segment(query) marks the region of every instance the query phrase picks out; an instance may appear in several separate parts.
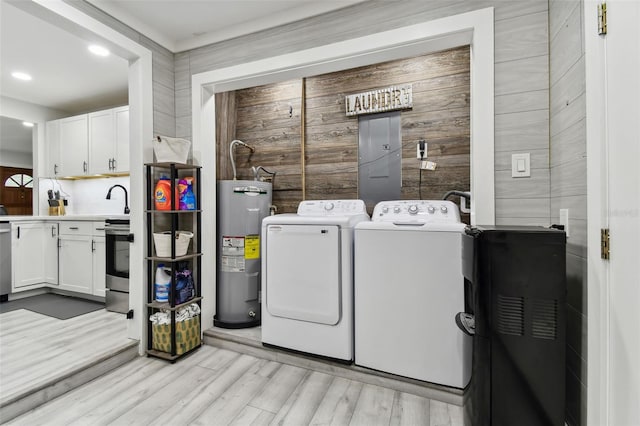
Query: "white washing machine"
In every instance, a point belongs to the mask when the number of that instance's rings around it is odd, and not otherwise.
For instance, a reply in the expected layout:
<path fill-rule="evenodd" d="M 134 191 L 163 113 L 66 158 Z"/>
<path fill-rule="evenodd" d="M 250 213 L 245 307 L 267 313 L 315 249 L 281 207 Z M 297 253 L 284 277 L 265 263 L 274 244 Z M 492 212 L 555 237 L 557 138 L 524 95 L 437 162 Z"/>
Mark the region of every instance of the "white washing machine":
<path fill-rule="evenodd" d="M 462 272 L 461 241 L 465 224 L 461 223 L 458 208 L 451 201 L 382 201 L 375 206 L 371 222 L 358 223 L 355 230 L 355 364 L 362 366 L 420 380 L 463 389 L 469 381 L 471 370 L 472 339 L 455 326 L 454 316 L 459 312 L 464 312 L 464 280 Z"/>
<path fill-rule="evenodd" d="M 297 214 L 281 214 L 265 218 L 262 223 L 262 343 L 344 361 L 353 361 L 353 230 L 356 224 L 369 219 L 363 200 L 322 200 L 318 201 L 303 201 L 299 204 Z"/>

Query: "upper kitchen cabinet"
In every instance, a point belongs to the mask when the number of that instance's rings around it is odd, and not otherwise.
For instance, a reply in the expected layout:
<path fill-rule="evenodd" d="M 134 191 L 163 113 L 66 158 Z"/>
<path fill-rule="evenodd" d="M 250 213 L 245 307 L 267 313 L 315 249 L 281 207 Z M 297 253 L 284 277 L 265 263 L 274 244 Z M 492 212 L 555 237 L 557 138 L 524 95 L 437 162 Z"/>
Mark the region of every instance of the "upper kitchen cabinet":
<path fill-rule="evenodd" d="M 91 113 L 88 115 L 89 149 L 89 169 L 91 174 L 101 174 L 124 173 L 129 171 L 129 108 L 127 106 L 113 109 Z"/>
<path fill-rule="evenodd" d="M 129 106 L 115 108 L 47 122 L 46 132 L 47 148 L 46 156 L 47 162 L 45 171 L 47 176 L 53 177 L 62 176 L 82 176 L 100 174 L 125 174 L 129 172 Z"/>
<path fill-rule="evenodd" d="M 61 174 L 64 176 L 83 176 L 89 174 L 88 152 L 89 154 L 87 125 L 88 121 L 88 116 L 85 114 L 82 115 L 65 118 L 59 120 L 59 138 L 60 156 Z"/>
<path fill-rule="evenodd" d="M 46 162 L 45 176 L 56 177 L 60 174 L 61 169 L 60 164 L 59 132 L 60 120 L 54 120 L 46 123 Z"/>

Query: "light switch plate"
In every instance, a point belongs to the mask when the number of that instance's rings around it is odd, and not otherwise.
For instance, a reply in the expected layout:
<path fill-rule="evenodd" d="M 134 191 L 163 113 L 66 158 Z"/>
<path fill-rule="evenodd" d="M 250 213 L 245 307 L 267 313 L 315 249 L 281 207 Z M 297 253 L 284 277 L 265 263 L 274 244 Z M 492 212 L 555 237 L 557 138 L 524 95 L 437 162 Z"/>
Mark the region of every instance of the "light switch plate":
<path fill-rule="evenodd" d="M 530 158 L 530 153 L 521 153 L 517 154 L 512 154 L 512 177 L 516 178 L 527 177 L 531 177 Z"/>

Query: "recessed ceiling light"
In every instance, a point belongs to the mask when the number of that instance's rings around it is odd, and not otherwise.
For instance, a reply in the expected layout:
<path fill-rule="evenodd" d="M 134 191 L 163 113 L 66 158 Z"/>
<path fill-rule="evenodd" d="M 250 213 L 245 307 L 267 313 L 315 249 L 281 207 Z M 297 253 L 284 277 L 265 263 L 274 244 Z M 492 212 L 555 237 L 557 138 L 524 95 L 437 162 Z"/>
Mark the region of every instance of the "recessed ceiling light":
<path fill-rule="evenodd" d="M 97 45 L 93 45 L 89 46 L 89 51 L 95 55 L 105 57 L 110 55 L 110 51 L 107 49 L 101 46 Z"/>
<path fill-rule="evenodd" d="M 21 80 L 28 81 L 32 80 L 31 74 L 30 76 L 29 74 L 22 72 L 17 71 L 10 74 L 15 78 Z"/>
<path fill-rule="evenodd" d="M 34 123 L 30 122 L 26 122 L 25 120 L 22 124 L 26 127 L 33 127 L 34 125 Z"/>

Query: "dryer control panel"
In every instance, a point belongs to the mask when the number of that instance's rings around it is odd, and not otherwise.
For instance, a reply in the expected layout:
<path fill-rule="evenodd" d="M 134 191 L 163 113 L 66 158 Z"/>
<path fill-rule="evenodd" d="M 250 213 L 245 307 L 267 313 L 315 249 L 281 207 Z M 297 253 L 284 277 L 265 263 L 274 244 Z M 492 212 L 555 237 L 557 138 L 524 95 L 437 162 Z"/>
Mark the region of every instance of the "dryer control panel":
<path fill-rule="evenodd" d="M 397 201 L 384 201 L 380 202 L 375 206 L 372 217 L 372 221 L 402 223 L 431 223 L 435 222 L 442 223 L 457 223 L 461 222 L 458 207 L 452 201 L 440 200 L 399 200 Z"/>
<path fill-rule="evenodd" d="M 364 201 L 355 199 L 349 200 L 306 200 L 301 202 L 298 207 L 297 214 L 300 216 L 312 216 L 316 217 L 321 216 L 346 216 L 367 214 Z"/>

